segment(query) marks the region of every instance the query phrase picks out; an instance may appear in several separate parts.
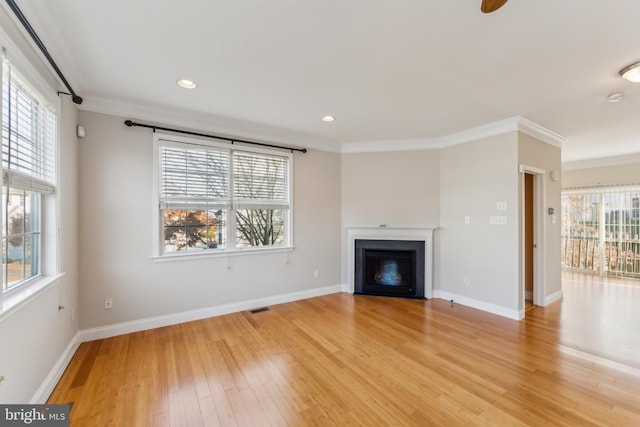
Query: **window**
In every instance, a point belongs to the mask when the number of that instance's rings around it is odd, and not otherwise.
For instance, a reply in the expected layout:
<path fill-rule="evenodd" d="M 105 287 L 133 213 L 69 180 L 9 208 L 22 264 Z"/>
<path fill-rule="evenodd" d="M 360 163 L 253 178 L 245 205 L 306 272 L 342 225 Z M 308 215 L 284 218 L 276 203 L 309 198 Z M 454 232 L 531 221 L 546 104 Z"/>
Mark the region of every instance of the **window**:
<path fill-rule="evenodd" d="M 562 196 L 562 264 L 564 269 L 594 272 L 606 275 L 640 278 L 640 202 L 640 186 L 621 186 L 610 188 L 592 188 L 576 190 L 564 190 Z"/>
<path fill-rule="evenodd" d="M 291 154 L 267 150 L 247 149 L 213 141 L 209 142 L 156 135 L 156 150 L 159 188 L 158 197 L 160 231 L 159 254 L 164 255 L 195 254 L 289 247 L 291 238 L 290 223 L 291 164 L 292 158 Z"/>
<path fill-rule="evenodd" d="M 42 273 L 43 223 L 43 212 L 47 203 L 55 192 L 56 172 L 56 127 L 57 117 L 55 109 L 41 97 L 13 67 L 5 58 L 2 63 L 2 193 L 2 292 L 12 290 Z"/>

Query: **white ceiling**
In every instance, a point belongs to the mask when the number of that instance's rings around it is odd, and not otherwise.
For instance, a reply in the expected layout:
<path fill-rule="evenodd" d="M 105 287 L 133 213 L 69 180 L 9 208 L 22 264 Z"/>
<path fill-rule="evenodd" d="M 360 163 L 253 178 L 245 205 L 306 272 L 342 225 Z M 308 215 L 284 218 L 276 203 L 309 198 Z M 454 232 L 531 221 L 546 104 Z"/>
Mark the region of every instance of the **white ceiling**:
<path fill-rule="evenodd" d="M 322 141 L 329 147 L 358 142 L 435 139 L 519 115 L 566 138 L 562 148 L 563 162 L 640 153 L 640 86 L 621 79 L 617 74 L 621 67 L 640 60 L 640 0 L 511 0 L 496 13 L 485 15 L 479 11 L 481 0 L 327 0 L 314 2 L 301 0 L 113 0 L 107 1 L 65 0 L 20 0 L 16 1 L 77 92 L 86 99 L 85 108 L 109 105 L 127 110 L 139 105 L 164 111 L 175 110 L 234 127 L 264 130 L 300 145 Z M 198 89 L 189 92 L 176 86 L 177 78 L 188 78 L 198 83 Z M 617 104 L 606 103 L 607 94 L 622 91 L 626 97 Z M 319 119 L 326 114 L 336 115 L 336 121 L 327 125 Z"/>

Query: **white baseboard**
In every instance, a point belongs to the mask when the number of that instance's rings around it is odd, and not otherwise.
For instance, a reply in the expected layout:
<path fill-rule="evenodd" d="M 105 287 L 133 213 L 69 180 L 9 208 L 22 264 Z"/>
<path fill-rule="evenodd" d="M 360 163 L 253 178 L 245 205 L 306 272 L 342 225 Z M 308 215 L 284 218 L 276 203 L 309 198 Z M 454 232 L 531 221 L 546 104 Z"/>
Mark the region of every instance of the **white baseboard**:
<path fill-rule="evenodd" d="M 563 292 L 564 291 L 560 290 L 550 295 L 546 296 L 545 301 L 545 306 L 546 306 L 552 303 L 560 300 L 563 299 Z"/>
<path fill-rule="evenodd" d="M 335 285 L 326 287 L 250 300 L 176 313 L 109 325 L 88 329 L 80 331 L 81 342 L 91 341 L 151 329 L 168 326 L 201 319 L 277 304 L 285 303 L 319 296 L 342 292 L 342 285 Z"/>
<path fill-rule="evenodd" d="M 433 293 L 433 297 L 449 301 L 453 300 L 456 303 L 504 317 L 516 320 L 520 320 L 524 317 L 524 313 L 522 313 L 518 310 L 514 310 L 493 304 L 466 297 L 440 290 L 434 289 Z"/>
<path fill-rule="evenodd" d="M 29 402 L 31 404 L 45 404 L 67 367 L 76 351 L 82 342 L 80 338 L 81 336 L 80 332 L 77 332 L 71 340 L 45 379 Z"/>

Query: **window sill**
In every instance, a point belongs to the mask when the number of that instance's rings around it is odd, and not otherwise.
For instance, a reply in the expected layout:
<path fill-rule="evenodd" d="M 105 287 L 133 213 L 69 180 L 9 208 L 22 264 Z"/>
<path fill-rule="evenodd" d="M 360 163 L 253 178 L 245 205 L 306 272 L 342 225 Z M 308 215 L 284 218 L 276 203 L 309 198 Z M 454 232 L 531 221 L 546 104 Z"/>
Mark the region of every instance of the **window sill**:
<path fill-rule="evenodd" d="M 0 303 L 0 322 L 6 319 L 34 299 L 45 290 L 60 280 L 64 273 L 38 277 L 33 279 L 31 282 L 23 284 L 16 289 L 8 291 L 1 296 Z"/>
<path fill-rule="evenodd" d="M 214 258 L 233 256 L 248 255 L 267 254 L 291 252 L 296 248 L 292 246 L 277 246 L 279 247 L 266 248 L 262 247 L 258 248 L 253 248 L 229 250 L 221 250 L 217 251 L 209 250 L 204 250 L 201 252 L 196 252 L 172 253 L 164 255 L 157 255 L 152 257 L 153 262 L 167 262 L 193 260 L 199 259 Z"/>

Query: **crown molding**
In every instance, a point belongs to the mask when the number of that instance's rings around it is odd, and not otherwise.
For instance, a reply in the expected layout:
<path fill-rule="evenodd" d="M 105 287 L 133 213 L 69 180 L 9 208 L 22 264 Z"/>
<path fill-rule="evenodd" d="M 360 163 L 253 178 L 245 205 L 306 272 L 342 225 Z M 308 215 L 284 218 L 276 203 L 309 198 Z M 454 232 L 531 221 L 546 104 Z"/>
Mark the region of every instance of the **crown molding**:
<path fill-rule="evenodd" d="M 593 168 L 617 166 L 633 164 L 640 164 L 640 153 L 629 153 L 631 154 L 599 158 L 587 159 L 562 163 L 562 171 L 588 169 Z"/>
<path fill-rule="evenodd" d="M 209 132 L 215 135 L 242 138 L 259 142 L 283 144 L 314 149 L 322 151 L 340 153 L 340 147 L 338 143 L 317 138 L 307 134 L 254 123 L 181 109 L 134 102 L 119 101 L 105 98 L 93 97 L 84 97 L 84 102 L 77 108 L 83 111 L 105 114 L 133 120 L 142 120 L 157 124 L 159 126 L 166 125 L 190 129 L 196 129 L 203 132 Z"/>
<path fill-rule="evenodd" d="M 566 138 L 531 121 L 518 115 L 517 120 L 518 130 L 526 134 L 556 147 L 561 148 Z"/>
<path fill-rule="evenodd" d="M 439 149 L 462 144 L 512 132 L 522 132 L 539 140 L 560 148 L 565 138 L 521 116 L 512 117 L 436 138 L 370 141 L 342 143 L 341 153 L 382 152 Z"/>
<path fill-rule="evenodd" d="M 112 115 L 134 120 L 144 120 L 154 123 L 201 130 L 222 136 L 236 137 L 265 142 L 302 146 L 322 151 L 338 153 L 352 153 L 408 151 L 441 149 L 507 133 L 519 131 L 560 148 L 564 138 L 557 134 L 520 116 L 516 116 L 436 138 L 425 138 L 386 140 L 339 143 L 320 139 L 304 133 L 228 118 L 175 108 L 95 97 L 85 97 L 83 104 L 78 106 L 79 110 Z"/>
<path fill-rule="evenodd" d="M 430 138 L 425 138 L 423 139 L 410 139 L 384 140 L 360 142 L 350 142 L 342 144 L 340 152 L 344 154 L 353 153 L 382 152 L 409 151 L 439 149 L 440 147 L 438 140 Z"/>
<path fill-rule="evenodd" d="M 462 144 L 512 132 L 518 131 L 518 121 L 521 117 L 517 116 L 486 124 L 458 132 L 444 136 L 439 138 L 440 144 L 440 148 L 444 148 Z"/>

